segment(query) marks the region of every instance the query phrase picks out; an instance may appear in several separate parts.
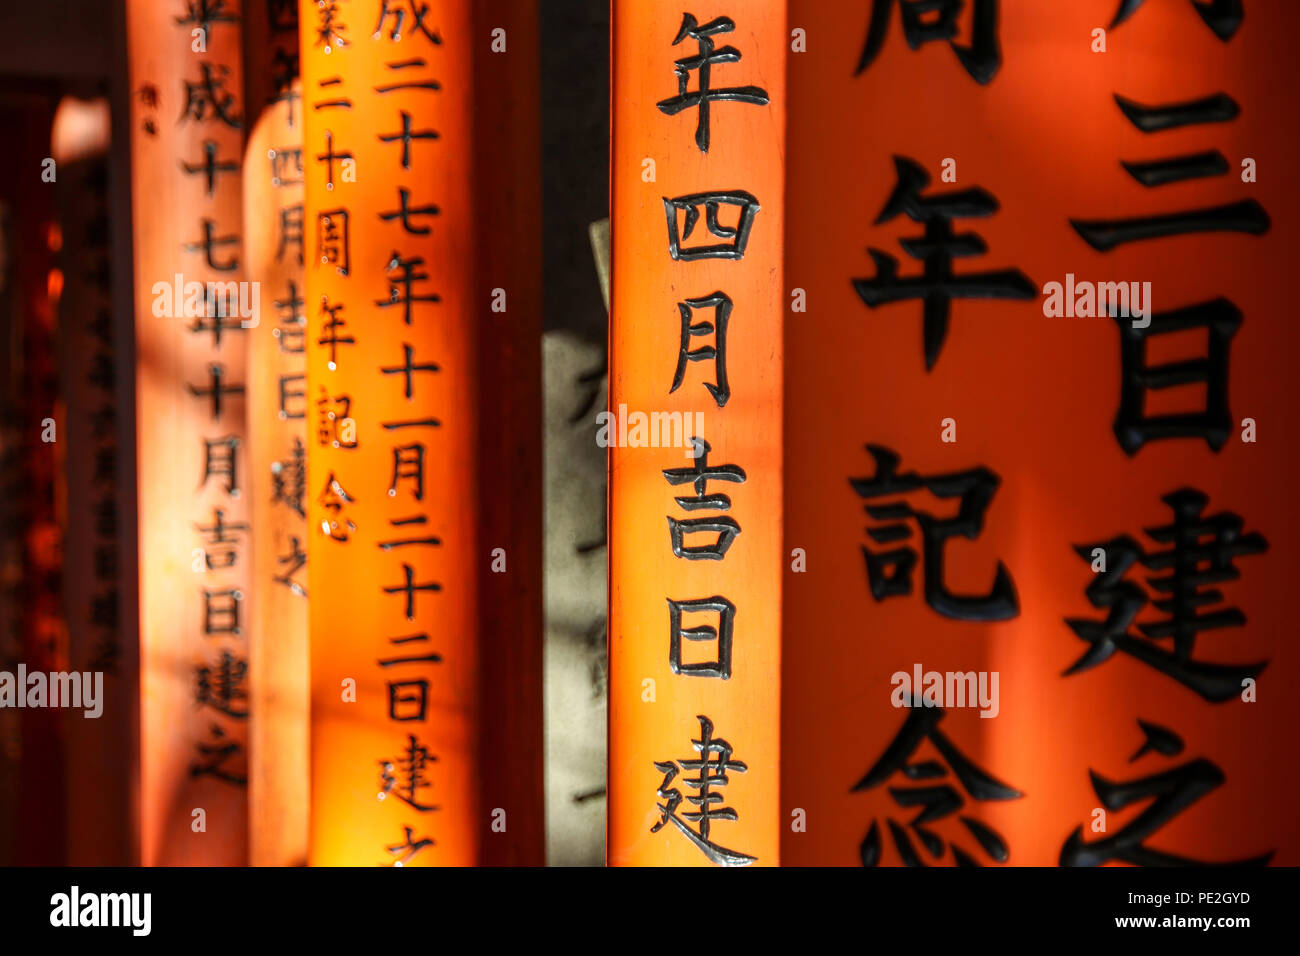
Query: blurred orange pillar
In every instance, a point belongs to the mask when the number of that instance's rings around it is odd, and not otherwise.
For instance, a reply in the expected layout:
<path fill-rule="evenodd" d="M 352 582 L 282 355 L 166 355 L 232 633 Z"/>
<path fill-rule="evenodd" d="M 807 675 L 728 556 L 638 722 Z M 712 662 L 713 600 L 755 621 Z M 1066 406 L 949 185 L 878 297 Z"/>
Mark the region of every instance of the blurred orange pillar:
<path fill-rule="evenodd" d="M 542 862 L 541 732 L 540 319 L 536 17 L 533 3 L 477 4 L 465 1 L 382 7 L 377 23 L 333 4 L 302 4 L 308 400 L 309 563 L 312 705 L 312 864 L 452 865 Z"/>
<path fill-rule="evenodd" d="M 309 677 L 306 497 L 306 448 L 310 402 L 306 390 L 306 351 L 301 90 L 297 80 L 298 24 L 295 4 L 251 4 L 245 23 L 245 85 L 251 116 L 244 168 L 244 243 L 247 279 L 256 286 L 260 321 L 248 330 L 248 428 L 252 566 L 250 660 L 251 717 L 249 767 L 250 861 L 253 865 L 303 865 L 307 859 L 309 809 Z"/>
<path fill-rule="evenodd" d="M 247 792 L 248 528 L 244 390 L 247 287 L 241 284 L 241 158 L 245 121 L 241 82 L 240 3 L 178 5 L 160 0 L 127 0 L 127 22 L 130 71 L 136 332 L 140 574 L 142 862 L 147 865 L 239 865 L 247 862 Z"/>
<path fill-rule="evenodd" d="M 748 3 L 731 18 L 697 19 L 679 4 L 656 2 L 615 4 L 612 25 L 612 279 L 610 404 L 615 416 L 609 455 L 610 640 L 608 862 L 637 865 L 777 864 L 781 815 L 779 802 L 780 636 L 782 581 L 782 411 L 785 64 L 788 41 L 784 2 Z M 674 415 L 682 436 L 667 436 Z"/>

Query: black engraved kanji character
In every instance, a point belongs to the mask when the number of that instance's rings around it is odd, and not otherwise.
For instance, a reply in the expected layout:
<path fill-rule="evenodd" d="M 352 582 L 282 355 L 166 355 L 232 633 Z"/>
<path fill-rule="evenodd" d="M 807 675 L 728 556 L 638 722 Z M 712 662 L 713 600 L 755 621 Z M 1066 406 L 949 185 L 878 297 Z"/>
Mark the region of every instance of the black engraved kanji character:
<path fill-rule="evenodd" d="M 1201 18 L 1220 40 L 1226 42 L 1230 40 L 1239 28 L 1244 18 L 1243 0 L 1191 0 L 1192 5 Z M 1119 0 L 1119 7 L 1108 28 L 1113 29 L 1124 22 L 1136 12 L 1145 0 Z"/>
<path fill-rule="evenodd" d="M 875 277 L 852 279 L 854 288 L 868 308 L 919 298 L 923 303 L 923 350 L 927 372 L 935 365 L 947 334 L 952 300 L 956 298 L 1026 300 L 1036 297 L 1038 290 L 1021 271 L 1014 269 L 955 275 L 952 268 L 954 258 L 986 254 L 988 246 L 977 233 L 953 233 L 953 219 L 991 216 L 999 207 L 997 200 L 982 187 L 954 190 L 927 197 L 921 195 L 931 180 L 927 172 L 915 161 L 905 157 L 894 156 L 898 184 L 874 223 L 878 226 L 902 214 L 925 226 L 925 235 L 900 240 L 900 245 L 912 257 L 925 263 L 921 276 L 899 279 L 897 259 L 879 249 L 867 249 L 876 267 Z"/>
<path fill-rule="evenodd" d="M 238 162 L 233 159 L 225 161 L 219 160 L 217 156 L 219 145 L 215 140 L 205 140 L 202 145 L 204 158 L 201 163 L 190 164 L 183 161 L 180 164 L 184 172 L 191 175 L 202 173 L 205 178 L 205 192 L 208 197 L 214 196 L 217 182 L 217 178 L 220 173 L 237 173 L 240 167 Z"/>
<path fill-rule="evenodd" d="M 320 251 L 320 263 L 326 265 L 334 265 L 340 275 L 349 275 L 350 254 L 349 212 L 345 209 L 335 209 L 317 213 L 317 244 Z"/>
<path fill-rule="evenodd" d="M 215 271 L 225 272 L 238 270 L 239 260 L 237 253 L 224 262 L 214 259 L 214 253 L 217 247 L 238 246 L 240 242 L 239 236 L 234 234 L 222 237 L 214 235 L 217 223 L 204 217 L 201 221 L 203 237 L 200 241 L 182 244 L 185 251 L 192 253 L 202 251 L 207 266 Z"/>
<path fill-rule="evenodd" d="M 340 14 L 338 0 L 317 0 L 316 6 L 317 17 L 315 46 L 322 47 L 324 53 L 329 54 L 335 49 L 345 47 L 348 42 L 344 32 L 348 27 L 338 19 Z"/>
<path fill-rule="evenodd" d="M 396 496 L 399 482 L 405 480 L 413 483 L 412 494 L 416 501 L 422 501 L 424 497 L 425 477 L 424 471 L 426 448 L 422 442 L 414 442 L 392 446 L 392 477 L 388 491 L 390 497 Z"/>
<path fill-rule="evenodd" d="M 1268 214 L 1255 199 L 1165 214 L 1146 215 L 1121 219 L 1091 220 L 1069 219 L 1071 226 L 1094 249 L 1105 252 L 1129 242 L 1211 232 L 1236 232 L 1259 236 L 1267 232 L 1271 224 Z M 1193 125 L 1227 122 L 1239 115 L 1239 106 L 1226 94 L 1221 92 L 1198 100 L 1145 106 L 1116 94 L 1114 98 L 1122 113 L 1142 132 L 1152 133 Z M 1170 183 L 1223 174 L 1228 170 L 1226 160 L 1217 150 L 1139 162 L 1121 162 L 1124 168 L 1143 185 L 1151 188 Z"/>
<path fill-rule="evenodd" d="M 1012 577 L 999 559 L 993 585 L 986 595 L 956 595 L 944 584 L 944 556 L 947 539 L 960 535 L 974 541 L 983 530 L 984 516 L 1000 482 L 996 474 L 984 467 L 926 477 L 913 472 L 898 474 L 899 456 L 886 447 L 869 444 L 865 446 L 877 466 L 873 476 L 848 479 L 854 490 L 863 500 L 902 495 L 925 489 L 938 498 L 959 498 L 957 514 L 945 519 L 915 509 L 903 501 L 863 505 L 868 516 L 875 520 L 897 522 L 883 527 L 867 527 L 867 534 L 875 543 L 890 544 L 912 536 L 906 520 L 914 517 L 923 536 L 925 603 L 943 616 L 958 620 L 995 621 L 1016 617 L 1020 609 Z M 912 572 L 918 559 L 914 548 L 900 547 L 877 553 L 862 545 L 871 593 L 877 601 L 912 593 Z"/>
<path fill-rule="evenodd" d="M 696 193 L 672 198 L 663 197 L 667 224 L 670 256 L 673 260 L 690 261 L 709 258 L 721 258 L 738 260 L 743 258 L 755 215 L 761 209 L 755 196 L 742 190 Z M 704 208 L 704 218 L 707 234 L 724 242 L 710 243 L 687 245 L 700 219 L 700 207 Z M 736 226 L 726 226 L 721 223 L 719 213 L 722 206 L 733 207 L 737 210 Z M 684 217 L 679 226 L 679 213 Z"/>
<path fill-rule="evenodd" d="M 247 533 L 251 527 L 245 522 L 226 522 L 224 509 L 213 508 L 213 524 L 206 526 L 195 524 L 196 529 L 205 537 L 204 559 L 207 570 L 218 570 L 232 567 L 237 564 L 238 554 L 237 546 L 240 533 Z"/>
<path fill-rule="evenodd" d="M 913 697 L 908 715 L 894 739 L 871 769 L 850 789 L 858 793 L 885 783 L 898 772 L 908 781 L 923 783 L 916 787 L 890 786 L 889 794 L 900 808 L 921 807 L 920 812 L 905 826 L 890 818 L 887 822 L 895 846 L 904 864 L 910 867 L 927 866 L 912 842 L 909 829 L 936 861 L 942 858 L 945 844 L 939 834 L 924 826 L 950 816 L 966 805 L 962 793 L 948 783 L 940 781 L 951 771 L 967 796 L 979 802 L 1019 799 L 1024 794 L 995 778 L 973 763 L 937 726 L 946 716 L 945 708 L 926 705 L 918 695 Z M 973 817 L 962 815 L 958 818 L 991 859 L 1002 864 L 1009 859 L 1009 849 L 999 833 Z M 882 843 L 878 821 L 874 821 L 858 849 L 863 867 L 878 866 L 882 857 Z M 957 866 L 974 867 L 982 865 L 953 841 L 949 843 Z M 938 760 L 913 760 L 918 749 L 927 739 L 946 764 Z"/>
<path fill-rule="evenodd" d="M 281 351 L 287 354 L 304 354 L 305 348 L 306 318 L 304 312 L 304 301 L 294 280 L 287 280 L 286 298 L 273 300 L 273 305 L 278 314 L 277 318 L 280 324 L 272 330 L 272 335 L 278 340 Z"/>
<path fill-rule="evenodd" d="M 345 303 L 330 304 L 327 296 L 322 295 L 321 313 L 329 317 L 322 325 L 322 333 L 317 345 L 328 345 L 330 350 L 330 356 L 327 366 L 331 371 L 338 369 L 338 357 L 337 350 L 339 345 L 354 345 L 356 341 L 355 337 L 348 335 L 339 335 L 340 331 L 347 327 L 346 320 L 339 317 L 339 313 L 345 308 Z"/>
<path fill-rule="evenodd" d="M 222 652 L 216 665 L 201 664 L 196 669 L 196 690 L 195 703 L 200 706 L 205 704 L 230 717 L 245 720 L 248 716 L 248 695 L 245 686 L 247 674 L 247 662 L 227 650 Z"/>
<path fill-rule="evenodd" d="M 713 863 L 720 866 L 746 866 L 756 861 L 755 857 L 727 848 L 710 839 L 713 821 L 738 821 L 739 815 L 735 809 L 723 806 L 724 796 L 719 791 L 730 782 L 729 773 L 745 773 L 749 767 L 741 761 L 732 759 L 733 749 L 729 742 L 713 735 L 714 725 L 706 715 L 696 715 L 700 725 L 700 739 L 690 741 L 699 758 L 674 761 L 654 761 L 654 767 L 665 775 L 656 792 L 658 798 L 664 802 L 657 805 L 661 817 L 650 829 L 656 833 L 670 822 Z M 678 788 L 669 788 L 679 773 L 691 774 L 678 781 L 696 792 L 684 796 Z M 695 810 L 678 811 L 684 800 L 693 806 Z"/>
<path fill-rule="evenodd" d="M 189 772 L 191 777 L 212 776 L 226 782 L 242 786 L 247 784 L 246 759 L 244 768 L 229 768 L 226 764 L 244 754 L 244 749 L 238 741 L 227 739 L 226 734 L 219 725 L 214 723 L 210 729 L 211 742 L 198 744 L 197 749 L 204 759 L 190 765 Z"/>
<path fill-rule="evenodd" d="M 411 29 L 418 31 L 435 45 L 442 45 L 442 39 L 438 32 L 429 28 L 424 22 L 431 9 L 431 4 L 418 0 L 379 0 L 380 4 L 378 20 L 372 35 L 373 39 L 381 39 L 386 20 L 391 22 L 388 38 L 394 42 L 400 42 L 408 11 L 412 20 Z"/>
<path fill-rule="evenodd" d="M 276 261 L 281 263 L 286 250 L 292 247 L 296 247 L 296 262 L 300 267 L 303 263 L 303 203 L 297 203 L 279 209 L 279 238 L 276 253 Z"/>
<path fill-rule="evenodd" d="M 245 391 L 245 386 L 225 383 L 225 367 L 219 363 L 213 363 L 209 365 L 210 385 L 201 388 L 187 382 L 186 389 L 196 397 L 208 397 L 210 405 L 210 416 L 213 421 L 221 421 L 224 408 L 224 395 L 242 395 Z"/>
<path fill-rule="evenodd" d="M 237 588 L 208 589 L 204 588 L 202 592 L 204 600 L 204 618 L 203 631 L 206 636 L 225 634 L 238 635 L 242 633 L 240 620 L 243 592 Z"/>
<path fill-rule="evenodd" d="M 438 294 L 417 294 L 414 288 L 414 283 L 429 280 L 429 274 L 420 270 L 425 258 L 417 256 L 407 259 L 394 250 L 387 264 L 389 291 L 387 299 L 375 300 L 375 305 L 381 308 L 402 306 L 404 324 L 411 325 L 412 319 L 412 305 L 419 303 L 437 303 L 442 300 Z"/>
<path fill-rule="evenodd" d="M 1002 63 L 997 30 L 998 0 L 974 0 L 972 7 L 972 32 L 970 45 L 960 46 L 953 40 L 959 33 L 958 18 L 965 8 L 965 0 L 898 0 L 905 41 L 913 51 L 930 42 L 947 41 L 963 67 L 978 84 L 985 85 L 992 81 Z M 854 75 L 861 75 L 878 57 L 888 33 L 890 16 L 895 0 L 874 0 L 867 37 Z"/>
<path fill-rule="evenodd" d="M 286 555 L 276 555 L 277 564 L 288 566 L 279 574 L 273 576 L 273 581 L 283 585 L 296 595 L 305 597 L 309 594 L 301 584 L 293 579 L 293 575 L 306 566 L 308 556 L 302 547 L 299 537 L 290 534 L 290 552 Z"/>
<path fill-rule="evenodd" d="M 402 127 L 401 131 L 389 134 L 378 134 L 379 142 L 387 143 L 398 142 L 402 143 L 401 162 L 403 170 L 410 170 L 411 154 L 411 146 L 414 140 L 435 140 L 439 138 L 439 134 L 433 129 L 426 129 L 415 132 L 412 128 L 412 115 L 404 110 L 399 110 Z"/>
<path fill-rule="evenodd" d="M 720 594 L 708 598 L 685 600 L 668 599 L 670 631 L 669 661 L 672 674 L 727 679 L 731 677 L 731 660 L 736 606 Z M 714 659 L 701 661 L 683 661 L 683 641 L 714 643 L 715 647 Z M 706 624 L 690 627 L 683 627 L 684 613 L 717 613 L 718 626 Z"/>
<path fill-rule="evenodd" d="M 413 224 L 411 220 L 412 216 L 436 216 L 440 214 L 440 208 L 435 204 L 428 204 L 414 207 L 410 206 L 410 191 L 404 187 L 398 187 L 400 209 L 378 213 L 380 221 L 389 222 L 399 219 L 405 232 L 416 235 L 428 235 L 431 231 L 431 227 Z"/>
<path fill-rule="evenodd" d="M 400 756 L 391 760 L 380 760 L 381 776 L 381 790 L 377 797 L 382 801 L 391 794 L 417 811 L 424 813 L 439 810 L 438 805 L 422 804 L 419 791 L 432 788 L 432 783 L 426 775 L 428 765 L 437 761 L 437 757 L 412 734 L 408 734 L 406 747 Z"/>
<path fill-rule="evenodd" d="M 435 373 L 441 370 L 436 363 L 415 364 L 414 359 L 414 347 L 407 343 L 403 343 L 403 364 L 399 366 L 380 367 L 380 371 L 385 375 L 400 374 L 404 376 L 404 397 L 409 400 L 413 398 L 413 386 L 412 377 L 415 372 L 424 372 Z"/>
<path fill-rule="evenodd" d="M 1150 800 L 1143 810 L 1118 832 L 1089 843 L 1083 840 L 1083 827 L 1076 827 L 1063 845 L 1059 861 L 1061 866 L 1095 866 L 1115 860 L 1137 866 L 1157 867 L 1210 866 L 1264 866 L 1272 859 L 1273 851 L 1249 858 L 1225 862 L 1201 861 L 1149 847 L 1146 842 L 1183 812 L 1224 783 L 1227 777 L 1215 763 L 1202 757 L 1187 762 L 1170 770 L 1129 781 L 1113 782 L 1090 769 L 1089 774 L 1094 791 L 1107 811 L 1118 811 L 1139 801 Z M 1180 737 L 1168 729 L 1139 720 L 1147 741 L 1130 762 L 1153 750 L 1170 757 L 1182 752 L 1184 745 Z"/>
<path fill-rule="evenodd" d="M 1240 693 L 1245 681 L 1256 679 L 1268 663 L 1220 664 L 1194 660 L 1196 637 L 1204 631 L 1243 626 L 1247 618 L 1236 606 L 1202 613 L 1198 609 L 1224 602 L 1223 592 L 1209 585 L 1235 580 L 1241 575 L 1234 562 L 1237 557 L 1266 552 L 1269 543 L 1258 533 L 1242 533 L 1244 519 L 1230 512 L 1203 515 L 1209 497 L 1194 489 L 1182 488 L 1161 498 L 1174 512 L 1173 524 L 1146 529 L 1147 536 L 1171 547 L 1146 553 L 1127 535 L 1098 544 L 1075 546 L 1076 553 L 1097 568 L 1098 550 L 1105 563 L 1085 592 L 1094 608 L 1108 610 L 1105 621 L 1069 618 L 1064 622 L 1090 647 L 1064 674 L 1070 675 L 1085 671 L 1109 659 L 1119 649 L 1212 702 L 1223 702 Z M 1124 576 L 1137 563 L 1156 574 L 1145 579 L 1149 589 L 1161 596 L 1150 603 L 1165 617 L 1135 624 L 1141 637 L 1128 633 L 1149 600 L 1147 591 Z M 1172 651 L 1163 650 L 1158 642 L 1172 639 Z"/>
<path fill-rule="evenodd" d="M 234 129 L 242 129 L 242 119 L 232 111 L 237 98 L 224 87 L 231 71 L 224 65 L 217 65 L 215 74 L 211 63 L 200 62 L 201 79 L 196 82 L 182 81 L 185 88 L 186 102 L 178 122 L 190 118 L 203 123 L 211 116 Z"/>
<path fill-rule="evenodd" d="M 270 467 L 272 474 L 272 504 L 283 504 L 301 517 L 306 518 L 304 501 L 306 486 L 306 454 L 302 440 L 294 435 L 292 448 L 288 457 L 272 463 Z"/>
<path fill-rule="evenodd" d="M 1138 326 L 1125 317 L 1114 316 L 1120 330 L 1121 377 L 1120 400 L 1113 429 L 1121 447 L 1132 456 L 1148 441 L 1187 437 L 1203 439 L 1217 453 L 1226 442 L 1234 424 L 1228 405 L 1228 380 L 1230 344 L 1242 321 L 1240 310 L 1227 299 L 1219 298 L 1191 306 L 1150 315 L 1147 326 Z M 1150 338 L 1193 329 L 1206 329 L 1207 353 L 1204 357 L 1152 365 L 1147 362 Z M 1145 412 L 1147 392 L 1204 383 L 1205 403 L 1202 411 L 1150 415 Z"/>
<path fill-rule="evenodd" d="M 389 854 L 399 857 L 391 863 L 391 867 L 401 867 L 411 860 L 427 847 L 435 845 L 435 841 L 428 838 L 423 838 L 419 840 L 413 840 L 414 830 L 408 826 L 403 826 L 404 834 L 404 842 L 400 844 L 384 847 Z"/>
<path fill-rule="evenodd" d="M 399 585 L 382 587 L 382 591 L 386 594 L 405 594 L 404 614 L 408 622 L 415 619 L 415 600 L 416 592 L 423 591 L 436 593 L 442 590 L 441 584 L 435 582 L 415 583 L 415 569 L 410 565 L 403 562 L 402 567 L 404 579 L 404 583 Z"/>
<path fill-rule="evenodd" d="M 731 499 L 725 494 L 707 494 L 707 482 L 711 480 L 744 483 L 747 477 L 743 469 L 733 464 L 709 466 L 707 459 L 711 446 L 707 441 L 697 436 L 692 436 L 691 440 L 694 451 L 694 465 L 688 468 L 663 470 L 663 475 L 670 485 L 694 484 L 695 495 L 674 498 L 677 505 L 687 511 L 710 510 L 725 511 L 730 509 Z M 725 516 L 679 519 L 668 516 L 671 546 L 675 556 L 691 560 L 721 560 L 742 529 L 732 517 Z M 686 545 L 686 534 L 697 533 L 717 533 L 717 538 L 710 544 Z"/>
<path fill-rule="evenodd" d="M 342 485 L 331 471 L 326 481 L 324 489 L 318 499 L 318 503 L 332 515 L 321 523 L 321 531 L 334 540 L 344 542 L 349 541 L 349 533 L 356 530 L 355 524 L 343 514 L 344 508 L 355 500 Z"/>
<path fill-rule="evenodd" d="M 225 490 L 232 497 L 238 497 L 240 492 L 238 485 L 236 459 L 240 439 L 233 435 L 215 439 L 203 439 L 205 450 L 204 468 L 201 486 L 205 486 L 210 478 L 225 479 Z"/>
<path fill-rule="evenodd" d="M 736 102 L 763 106 L 769 103 L 768 92 L 757 86 L 748 86 L 715 88 L 711 86 L 711 75 L 714 64 L 739 62 L 741 53 L 733 45 L 715 49 L 713 35 L 735 31 L 735 22 L 728 17 L 719 17 L 700 26 L 693 14 L 684 13 L 682 23 L 672 45 L 676 46 L 688 37 L 698 43 L 698 53 L 674 61 L 679 94 L 656 103 L 662 113 L 672 116 L 686 109 L 697 108 L 696 143 L 701 152 L 707 153 L 710 143 L 710 114 L 712 101 Z M 699 72 L 696 91 L 689 90 L 691 71 Z"/>
<path fill-rule="evenodd" d="M 708 296 L 686 299 L 678 304 L 681 322 L 679 354 L 670 393 L 675 392 L 684 380 L 687 362 L 714 361 L 716 383 L 703 383 L 719 408 L 724 407 L 730 397 L 726 361 L 726 334 L 733 303 L 730 297 L 719 290 Z M 714 309 L 714 321 L 693 322 L 694 309 Z M 692 338 L 713 334 L 715 344 L 691 349 Z"/>

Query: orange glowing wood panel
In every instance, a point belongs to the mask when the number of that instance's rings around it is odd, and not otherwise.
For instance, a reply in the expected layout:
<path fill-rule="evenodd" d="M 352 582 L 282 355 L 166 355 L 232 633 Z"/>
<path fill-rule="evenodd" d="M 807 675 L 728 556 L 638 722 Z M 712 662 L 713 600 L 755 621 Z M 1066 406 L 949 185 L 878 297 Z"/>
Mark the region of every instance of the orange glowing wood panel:
<path fill-rule="evenodd" d="M 1291 365 L 1298 341 L 1288 290 L 1300 205 L 1283 172 L 1299 145 L 1284 75 L 1300 15 L 1290 4 L 1247 4 L 1243 21 L 1218 4 L 1141 3 L 1116 24 L 1117 1 L 965 3 L 951 39 L 906 25 L 893 4 L 791 3 L 790 24 L 806 31 L 808 52 L 790 54 L 788 285 L 806 289 L 807 305 L 787 337 L 786 544 L 807 550 L 807 571 L 786 577 L 785 630 L 801 653 L 784 655 L 782 804 L 805 811 L 807 829 L 782 834 L 782 861 L 796 864 L 1057 865 L 1300 860 L 1294 733 L 1298 712 L 1288 593 L 1298 558 L 1293 446 L 1285 431 L 1297 412 Z M 1108 292 L 1116 317 L 1095 302 L 1098 283 L 1135 283 L 1144 303 Z M 948 673 L 974 676 L 990 700 L 962 702 Z M 931 672 L 943 677 L 942 709 L 898 705 L 935 687 Z"/>
<path fill-rule="evenodd" d="M 203 6 L 131 0 L 127 13 L 130 72 L 136 331 L 140 573 L 142 862 L 147 865 L 240 864 L 247 863 L 247 691 L 249 571 L 245 413 L 245 307 L 251 303 L 242 282 L 240 169 L 245 125 L 238 2 L 224 3 L 220 17 L 203 18 Z"/>
<path fill-rule="evenodd" d="M 311 862 L 328 865 L 452 865 L 541 862 L 540 513 L 540 304 L 536 109 L 536 16 L 533 4 L 440 3 L 381 6 L 377 22 L 337 3 L 301 5 L 304 138 L 307 333 L 311 680 Z"/>
<path fill-rule="evenodd" d="M 785 53 L 788 48 L 784 2 L 749 3 L 688 12 L 675 3 L 626 3 L 612 6 L 612 273 L 609 488 L 610 686 L 608 862 L 635 865 L 770 865 L 778 863 L 782 543 L 782 413 Z M 671 434 L 674 415 L 685 441 Z"/>
<path fill-rule="evenodd" d="M 244 168 L 244 248 L 248 281 L 255 284 L 259 321 L 248 330 L 248 421 L 252 572 L 250 600 L 250 701 L 251 707 L 249 769 L 250 859 L 253 865 L 302 865 L 307 860 L 309 808 L 309 675 L 306 494 L 306 448 L 310 404 L 306 389 L 306 330 L 304 288 L 302 128 L 301 93 L 297 80 L 298 28 L 296 3 L 250 5 L 245 22 L 245 89 L 258 119 L 250 125 Z"/>

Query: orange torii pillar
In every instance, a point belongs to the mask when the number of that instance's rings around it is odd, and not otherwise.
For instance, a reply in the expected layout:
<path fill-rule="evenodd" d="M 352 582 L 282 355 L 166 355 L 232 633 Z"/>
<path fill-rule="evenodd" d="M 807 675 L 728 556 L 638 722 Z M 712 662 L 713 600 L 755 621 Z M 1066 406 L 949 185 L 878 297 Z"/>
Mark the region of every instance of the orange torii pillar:
<path fill-rule="evenodd" d="M 150 0 L 128 0 L 127 17 L 130 83 L 136 334 L 140 573 L 142 863 L 146 865 L 209 864 L 240 865 L 247 861 L 248 592 L 249 576 L 245 410 L 245 322 L 251 321 L 251 301 L 242 282 L 240 169 L 245 126 L 238 1 L 220 9 Z"/>
<path fill-rule="evenodd" d="M 808 553 L 807 573 L 789 575 L 784 620 L 802 652 L 785 656 L 783 697 L 782 800 L 806 811 L 807 830 L 783 832 L 782 859 L 790 865 L 1083 865 L 1188 861 L 1297 863 L 1300 845 L 1287 783 L 1300 698 L 1290 692 L 1300 660 L 1290 649 L 1296 510 L 1293 445 L 1279 434 L 1298 412 L 1291 367 L 1299 339 L 1289 287 L 1300 194 L 1276 171 L 1296 147 L 1296 132 L 1275 122 L 1291 108 L 1289 91 L 1269 79 L 1284 69 L 1300 19 L 1295 4 L 1248 4 L 1245 19 L 1183 3 L 1132 5 L 1120 23 L 1107 24 L 1117 5 L 1003 0 L 993 18 L 961 17 L 953 36 L 917 38 L 895 17 L 879 25 L 867 7 L 795 0 L 789 14 L 816 53 L 790 55 L 788 285 L 807 290 L 807 309 L 787 343 L 787 380 L 786 539 Z M 1178 809 L 1112 797 L 1144 790 L 1198 794 Z M 948 808 L 917 822 L 919 787 L 944 790 Z M 1135 298 L 1098 300 L 1112 282 Z"/>
<path fill-rule="evenodd" d="M 125 366 L 117 349 L 118 319 L 113 310 L 113 258 L 109 229 L 110 133 L 109 103 L 106 97 L 87 101 L 67 97 L 55 114 L 51 152 L 58 165 L 61 294 L 58 299 L 58 346 L 59 390 L 64 405 L 57 448 L 63 451 L 62 537 L 63 595 L 67 633 L 67 666 L 101 688 L 95 708 L 63 711 L 67 863 L 74 866 L 125 865 L 135 861 L 133 826 L 135 780 L 132 771 L 139 692 L 131 630 L 122 624 L 125 612 L 122 580 L 135 574 L 122 558 L 121 540 L 135 530 L 121 519 L 121 502 L 134 492 L 120 476 L 126 471 L 118 436 L 134 426 L 120 410 L 116 392 Z M 83 797 L 95 793 L 93 809 Z M 105 827 L 105 819 L 122 823 Z"/>
<path fill-rule="evenodd" d="M 782 548 L 783 160 L 787 34 L 784 2 L 749 3 L 731 17 L 698 18 L 675 3 L 656 2 L 616 4 L 612 24 L 612 199 L 613 283 L 610 343 L 610 401 L 618 432 L 610 431 L 609 521 L 610 647 L 608 860 L 612 865 L 776 865 L 780 833 L 779 768 Z"/>
<path fill-rule="evenodd" d="M 394 866 L 542 862 L 540 324 L 536 13 L 531 1 L 484 5 L 459 0 L 382 13 L 377 23 L 343 15 L 334 4 L 301 4 L 305 195 L 309 514 L 308 579 L 311 646 L 311 863 Z"/>
<path fill-rule="evenodd" d="M 304 259 L 301 89 L 297 83 L 298 29 L 296 4 L 252 4 L 245 13 L 245 64 L 250 120 L 244 171 L 244 245 L 247 278 L 257 291 L 259 319 L 248 331 L 248 436 L 252 566 L 250 660 L 251 717 L 249 767 L 250 861 L 255 865 L 299 865 L 307 862 L 309 803 L 309 681 L 306 494 L 306 447 L 311 404 L 306 391 L 306 333 L 303 278 Z"/>

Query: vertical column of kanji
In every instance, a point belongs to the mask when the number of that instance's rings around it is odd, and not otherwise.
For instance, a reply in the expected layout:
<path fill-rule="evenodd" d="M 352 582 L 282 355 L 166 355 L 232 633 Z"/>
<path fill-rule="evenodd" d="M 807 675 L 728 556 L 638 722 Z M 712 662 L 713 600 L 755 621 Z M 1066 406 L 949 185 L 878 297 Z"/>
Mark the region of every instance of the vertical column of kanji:
<path fill-rule="evenodd" d="M 472 38 L 469 2 L 352 4 L 328 1 L 300 6 L 303 75 L 308 393 L 312 425 L 308 437 L 310 610 L 312 705 L 311 860 L 317 864 L 468 864 L 478 860 L 480 838 L 477 798 L 477 590 L 475 449 L 474 356 L 472 347 L 474 254 L 470 191 L 473 181 Z"/>
<path fill-rule="evenodd" d="M 241 864 L 247 860 L 247 578 L 246 451 L 244 424 L 245 324 L 252 320 L 251 301 L 242 277 L 240 160 L 243 132 L 239 4 L 130 0 L 127 10 L 133 117 L 132 167 L 135 252 L 142 699 L 142 859 L 145 864 Z"/>
<path fill-rule="evenodd" d="M 250 120 L 244 172 L 244 251 L 252 301 L 259 304 L 258 320 L 248 329 L 248 443 L 253 587 L 250 596 L 250 741 L 249 756 L 250 860 L 255 865 L 297 865 L 307 860 L 309 699 L 306 549 L 306 463 L 307 411 L 304 295 L 303 194 L 301 94 L 298 84 L 298 13 L 296 0 L 250 3 L 245 22 L 245 88 Z"/>
<path fill-rule="evenodd" d="M 80 674 L 84 689 L 97 693 L 95 706 L 64 711 L 66 817 L 68 862 L 72 865 L 122 865 L 132 862 L 131 830 L 133 775 L 124 770 L 132 762 L 135 700 L 140 688 L 122 642 L 120 590 L 119 502 L 127 490 L 120 478 L 118 430 L 121 419 L 114 389 L 124 364 L 115 348 L 109 201 L 109 109 L 107 100 L 85 101 L 64 100 L 56 119 L 52 154 L 58 164 L 60 260 L 64 281 L 58 304 L 59 391 L 64 403 L 59 446 L 63 451 L 63 599 L 67 624 L 69 669 Z M 93 811 L 81 795 L 96 793 Z M 104 826 L 104 819 L 124 821 L 122 826 Z"/>
<path fill-rule="evenodd" d="M 616 410 L 610 432 L 610 703 L 609 862 L 621 864 L 776 864 L 778 855 L 779 677 L 782 576 L 782 304 L 786 22 L 784 2 L 751 3 L 698 16 L 673 3 L 622 4 L 613 9 L 611 218 L 613 245 L 610 404 Z"/>

